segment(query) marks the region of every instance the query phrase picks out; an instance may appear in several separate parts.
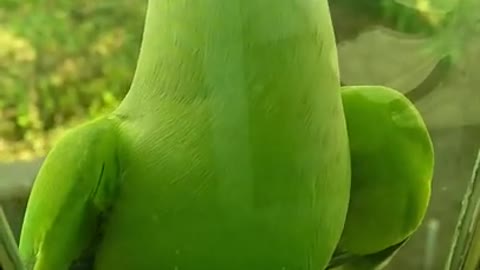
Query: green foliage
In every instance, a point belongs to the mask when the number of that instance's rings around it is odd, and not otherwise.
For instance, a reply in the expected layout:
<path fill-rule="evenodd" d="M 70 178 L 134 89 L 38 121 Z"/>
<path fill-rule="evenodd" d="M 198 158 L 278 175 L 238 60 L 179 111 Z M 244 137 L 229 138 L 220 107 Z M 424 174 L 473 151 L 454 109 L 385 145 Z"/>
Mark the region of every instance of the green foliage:
<path fill-rule="evenodd" d="M 141 37 L 146 1 L 130 0 L 86 1 L 56 0 L 45 1 L 35 0 L 0 0 L 0 159 L 4 159 L 7 153 L 17 152 L 21 149 L 38 154 L 43 154 L 49 147 L 48 134 L 57 128 L 98 116 L 113 109 L 126 93 L 134 72 Z"/>

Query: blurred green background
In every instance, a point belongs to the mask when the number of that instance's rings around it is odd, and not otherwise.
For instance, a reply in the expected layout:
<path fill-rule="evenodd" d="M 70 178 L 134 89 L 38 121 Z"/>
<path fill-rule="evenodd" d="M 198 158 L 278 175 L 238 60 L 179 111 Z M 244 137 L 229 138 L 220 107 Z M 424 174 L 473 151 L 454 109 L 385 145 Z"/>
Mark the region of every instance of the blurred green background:
<path fill-rule="evenodd" d="M 378 84 L 397 88 L 413 101 L 425 119 L 434 141 L 436 162 L 431 204 L 424 224 L 393 261 L 389 268 L 398 270 L 409 269 L 430 270 L 443 269 L 466 187 L 480 142 L 480 0 L 329 0 L 337 41 L 342 84 Z M 67 128 L 112 110 L 127 92 L 135 69 L 142 32 L 147 0 L 0 0 L 0 199 L 18 236 L 26 200 L 34 177 L 46 153 L 56 139 Z"/>
<path fill-rule="evenodd" d="M 22 0 L 0 0 L 0 160 L 30 159 L 45 154 L 59 130 L 89 118 L 95 117 L 115 107 L 127 91 L 134 71 L 143 27 L 143 19 L 146 1 L 123 0 L 111 1 L 83 1 L 61 0 L 50 1 Z"/>

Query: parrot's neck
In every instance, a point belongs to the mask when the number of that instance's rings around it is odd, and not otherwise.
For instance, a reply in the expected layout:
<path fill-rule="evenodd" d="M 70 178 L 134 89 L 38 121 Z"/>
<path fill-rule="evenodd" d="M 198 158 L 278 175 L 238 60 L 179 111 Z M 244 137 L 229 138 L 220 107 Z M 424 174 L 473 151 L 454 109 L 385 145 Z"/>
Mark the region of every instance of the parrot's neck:
<path fill-rule="evenodd" d="M 322 97 L 324 91 L 334 91 L 338 84 L 337 59 L 328 6 L 325 0 L 195 0 L 149 0 L 142 44 L 137 68 L 131 88 L 119 109 L 131 112 L 153 109 L 164 101 L 188 103 L 214 98 L 234 102 L 242 98 L 248 106 L 266 105 L 258 100 L 264 99 L 271 106 L 276 106 L 275 101 L 283 101 L 297 97 L 303 99 Z"/>

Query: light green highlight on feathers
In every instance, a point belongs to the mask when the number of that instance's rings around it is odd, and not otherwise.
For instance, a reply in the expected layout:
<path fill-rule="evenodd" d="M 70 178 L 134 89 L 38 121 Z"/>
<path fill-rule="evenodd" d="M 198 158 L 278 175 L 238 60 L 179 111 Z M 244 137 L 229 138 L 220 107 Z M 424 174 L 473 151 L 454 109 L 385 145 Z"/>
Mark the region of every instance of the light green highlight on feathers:
<path fill-rule="evenodd" d="M 119 179 L 119 166 L 117 152 L 117 141 L 116 120 L 108 118 L 101 118 L 73 129 L 64 136 L 49 154 L 39 172 L 30 196 L 20 241 L 20 253 L 28 269 L 40 270 L 45 269 L 67 269 L 73 260 L 77 258 L 92 242 L 95 236 L 99 218 L 110 206 L 115 187 Z"/>

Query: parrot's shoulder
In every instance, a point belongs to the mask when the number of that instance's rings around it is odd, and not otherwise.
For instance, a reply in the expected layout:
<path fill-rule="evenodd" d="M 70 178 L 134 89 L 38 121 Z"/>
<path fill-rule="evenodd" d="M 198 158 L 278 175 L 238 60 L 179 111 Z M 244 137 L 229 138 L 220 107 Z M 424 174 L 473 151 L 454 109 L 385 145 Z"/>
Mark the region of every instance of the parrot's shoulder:
<path fill-rule="evenodd" d="M 56 190 L 61 193 L 54 197 L 61 206 L 62 203 L 68 206 L 67 202 L 77 198 L 80 200 L 90 201 L 100 211 L 106 208 L 108 201 L 110 201 L 120 174 L 120 160 L 118 150 L 119 141 L 116 121 L 108 117 L 102 117 L 83 124 L 68 131 L 57 142 L 47 156 L 38 174 L 32 195 L 39 194 L 43 194 L 47 190 Z"/>
<path fill-rule="evenodd" d="M 108 115 L 85 123 L 69 130 L 58 140 L 47 156 L 36 178 L 30 195 L 20 243 L 20 247 L 23 258 L 37 269 L 57 269 L 71 263 L 73 259 L 84 253 L 90 244 L 87 236 L 96 232 L 96 228 L 108 214 L 114 198 L 120 177 L 120 169 L 118 149 L 119 143 L 118 122 Z M 79 245 L 74 247 L 69 244 L 74 242 Z"/>

